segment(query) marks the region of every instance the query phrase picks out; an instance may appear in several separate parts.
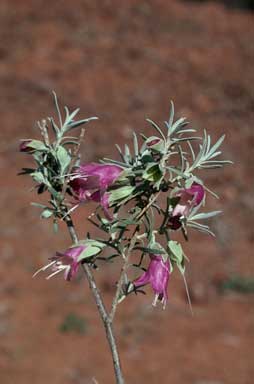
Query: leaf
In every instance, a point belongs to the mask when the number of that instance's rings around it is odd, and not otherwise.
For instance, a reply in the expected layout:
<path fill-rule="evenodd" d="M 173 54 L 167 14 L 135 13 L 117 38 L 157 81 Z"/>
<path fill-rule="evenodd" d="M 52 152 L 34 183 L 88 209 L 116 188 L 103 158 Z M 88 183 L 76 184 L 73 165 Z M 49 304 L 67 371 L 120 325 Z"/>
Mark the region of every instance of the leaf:
<path fill-rule="evenodd" d="M 65 106 L 64 108 L 65 110 L 66 116 L 64 124 L 64 126 L 68 126 L 74 119 L 74 118 L 78 113 L 80 110 L 80 108 L 75 109 L 70 115 L 70 113 L 68 107 Z"/>
<path fill-rule="evenodd" d="M 66 127 L 65 132 L 69 131 L 70 130 L 78 127 L 89 122 L 90 121 L 99 119 L 96 117 L 90 117 L 92 118 L 83 119 L 78 121 L 74 121 L 68 124 L 67 129 Z"/>
<path fill-rule="evenodd" d="M 222 211 L 212 211 L 210 212 L 205 213 L 200 213 L 193 216 L 188 217 L 192 220 L 201 220 L 210 218 L 222 213 Z"/>
<path fill-rule="evenodd" d="M 159 126 L 152 120 L 147 118 L 146 121 L 150 123 L 157 131 L 161 136 L 166 143 L 166 139 L 165 136 Z"/>
<path fill-rule="evenodd" d="M 60 126 L 62 129 L 62 118 L 60 110 L 58 103 L 57 95 L 56 95 L 55 91 L 51 92 L 53 93 L 55 106 L 56 108 L 59 120 Z"/>
<path fill-rule="evenodd" d="M 167 122 L 165 122 L 168 129 L 169 130 L 168 135 L 169 136 L 171 132 L 171 128 L 173 123 L 174 117 L 174 104 L 172 100 L 171 101 L 171 105 L 170 114 L 169 121 Z"/>
<path fill-rule="evenodd" d="M 135 132 L 133 132 L 133 141 L 134 153 L 137 158 L 139 154 L 139 152 L 138 141 L 137 136 Z"/>
<path fill-rule="evenodd" d="M 151 164 L 153 165 L 149 165 L 143 173 L 142 178 L 143 176 L 143 179 L 156 182 L 157 181 L 159 181 L 163 175 L 163 174 L 159 166 L 159 164 L 155 163 Z"/>
<path fill-rule="evenodd" d="M 21 175 L 32 174 L 35 170 L 36 169 L 28 168 L 22 168 L 20 172 L 17 173 L 17 175 Z"/>
<path fill-rule="evenodd" d="M 208 234 L 214 237 L 215 237 L 215 234 L 210 230 L 208 226 L 204 225 L 188 219 L 187 224 L 187 226 L 192 227 L 192 228 L 204 233 Z"/>
<path fill-rule="evenodd" d="M 69 165 L 71 161 L 71 157 L 67 150 L 63 147 L 64 146 L 59 145 L 56 150 L 56 156 L 60 164 L 61 170 L 61 175 L 63 175 L 68 168 Z"/>
<path fill-rule="evenodd" d="M 33 202 L 31 202 L 31 205 L 36 207 L 44 209 L 49 207 L 46 207 L 48 206 L 39 203 Z"/>
<path fill-rule="evenodd" d="M 176 241 L 171 240 L 168 242 L 168 246 L 171 253 L 171 255 L 170 259 L 176 263 L 178 265 L 182 265 L 183 260 L 184 256 L 181 244 Z"/>
<path fill-rule="evenodd" d="M 31 175 L 34 181 L 39 183 L 40 184 L 42 183 L 47 185 L 48 183 L 44 176 L 41 172 L 38 171 L 31 174 Z"/>
<path fill-rule="evenodd" d="M 41 141 L 39 140 L 27 140 L 28 144 L 27 144 L 29 148 L 30 148 L 40 151 L 48 151 L 49 148 Z"/>
<path fill-rule="evenodd" d="M 55 134 L 56 138 L 58 138 L 60 131 L 53 118 L 51 117 L 49 117 L 48 120 L 50 121 L 52 129 Z"/>
<path fill-rule="evenodd" d="M 103 160 L 100 160 L 101 163 L 106 164 L 114 164 L 119 165 L 119 166 L 124 168 L 128 168 L 128 165 L 127 164 L 120 161 L 115 160 L 107 158 L 103 158 Z"/>
<path fill-rule="evenodd" d="M 221 136 L 218 140 L 212 147 L 209 152 L 209 159 L 211 155 L 215 153 L 215 152 L 220 146 L 224 140 L 225 138 L 225 134 Z M 219 152 L 218 154 L 220 154 Z"/>
<path fill-rule="evenodd" d="M 51 217 L 53 215 L 53 211 L 47 208 L 43 210 L 41 214 L 41 218 L 47 219 Z"/>
<path fill-rule="evenodd" d="M 162 247 L 155 248 L 145 247 L 137 246 L 132 249 L 137 250 L 135 249 L 140 250 L 146 253 L 153 254 L 158 254 L 162 255 L 166 253 L 165 249 Z"/>
<path fill-rule="evenodd" d="M 112 204 L 117 201 L 121 200 L 128 196 L 132 196 L 131 195 L 135 188 L 134 186 L 126 186 L 115 189 L 109 192 L 109 200 L 110 204 Z"/>
<path fill-rule="evenodd" d="M 178 175 L 179 176 L 181 176 L 183 178 L 187 178 L 188 176 L 180 170 L 174 167 L 166 167 L 168 170 Z"/>
<path fill-rule="evenodd" d="M 171 126 L 171 130 L 170 135 L 174 134 L 172 133 L 177 133 L 177 132 L 179 129 L 187 124 L 186 119 L 187 118 L 180 118 Z"/>
<path fill-rule="evenodd" d="M 96 255 L 101 252 L 101 251 L 105 246 L 106 245 L 98 241 L 90 239 L 87 239 L 83 241 L 82 240 L 73 246 L 74 247 L 78 245 L 85 245 L 86 247 L 79 256 L 78 258 L 78 262 L 79 262 L 87 258 L 89 258 Z"/>
<path fill-rule="evenodd" d="M 94 246 L 90 246 L 84 250 L 80 255 L 78 258 L 78 262 L 82 261 L 83 259 L 91 257 L 97 254 L 101 251 L 101 248 Z"/>
<path fill-rule="evenodd" d="M 154 161 L 152 156 L 149 150 L 145 150 L 142 155 L 142 162 L 143 164 L 152 163 Z"/>

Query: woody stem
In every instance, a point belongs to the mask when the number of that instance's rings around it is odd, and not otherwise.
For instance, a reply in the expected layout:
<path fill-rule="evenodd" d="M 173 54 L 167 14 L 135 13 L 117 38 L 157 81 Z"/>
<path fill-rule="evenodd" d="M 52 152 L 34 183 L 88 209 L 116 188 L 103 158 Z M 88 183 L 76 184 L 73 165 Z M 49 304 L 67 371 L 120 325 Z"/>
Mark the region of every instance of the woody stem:
<path fill-rule="evenodd" d="M 99 290 L 97 286 L 91 269 L 87 263 L 82 264 L 84 272 L 89 284 L 90 290 L 91 290 L 99 313 L 104 326 L 107 339 L 110 349 L 112 357 L 114 369 L 115 376 L 115 380 L 116 384 L 124 384 L 124 380 L 122 372 L 120 360 L 115 338 L 113 331 L 112 321 L 111 320 L 105 306 Z M 78 237 L 73 223 L 71 218 L 68 214 L 64 219 L 67 225 L 71 239 L 72 239 L 73 243 L 78 243 Z"/>

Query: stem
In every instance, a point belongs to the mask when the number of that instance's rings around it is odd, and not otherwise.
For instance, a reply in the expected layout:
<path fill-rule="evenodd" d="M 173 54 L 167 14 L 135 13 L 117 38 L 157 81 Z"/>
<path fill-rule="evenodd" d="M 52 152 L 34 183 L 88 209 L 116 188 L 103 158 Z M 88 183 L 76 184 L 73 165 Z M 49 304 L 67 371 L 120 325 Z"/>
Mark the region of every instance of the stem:
<path fill-rule="evenodd" d="M 160 190 L 156 195 L 152 195 L 149 202 L 138 215 L 136 218 L 138 221 L 145 213 L 156 200 L 160 194 L 161 192 Z"/>
<path fill-rule="evenodd" d="M 82 264 L 83 269 L 89 284 L 91 290 L 102 321 L 105 329 L 107 339 L 111 352 L 115 374 L 116 384 L 124 384 L 124 380 L 122 372 L 120 360 L 115 339 L 113 331 L 112 322 L 108 314 L 102 298 L 99 290 L 96 284 L 93 274 L 89 265 L 87 264 Z M 74 243 L 78 243 L 78 237 L 74 226 L 72 220 L 70 216 L 66 216 L 64 219 L 67 225 L 71 238 Z"/>
<path fill-rule="evenodd" d="M 124 260 L 117 286 L 116 292 L 112 303 L 111 311 L 109 315 L 109 320 L 112 324 L 116 310 L 124 279 L 125 274 L 128 267 L 128 263 L 130 255 L 136 243 L 137 235 L 137 227 L 130 242 L 130 246 L 129 247 L 126 255 L 122 254 Z"/>

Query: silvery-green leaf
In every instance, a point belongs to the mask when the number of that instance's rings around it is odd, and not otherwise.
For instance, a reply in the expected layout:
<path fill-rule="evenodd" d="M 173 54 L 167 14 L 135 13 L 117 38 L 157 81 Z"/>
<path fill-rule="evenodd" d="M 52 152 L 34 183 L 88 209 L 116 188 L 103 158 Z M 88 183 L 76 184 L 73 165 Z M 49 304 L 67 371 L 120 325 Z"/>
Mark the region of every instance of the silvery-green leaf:
<path fill-rule="evenodd" d="M 91 239 L 87 239 L 82 241 L 80 241 L 72 247 L 74 247 L 78 245 L 82 245 L 86 246 L 86 247 L 79 256 L 78 258 L 78 262 L 82 261 L 83 259 L 91 257 L 96 255 L 101 252 L 102 249 L 106 246 L 105 244 L 95 240 Z"/>
<path fill-rule="evenodd" d="M 134 151 L 136 158 L 139 154 L 139 152 L 138 141 L 137 136 L 135 132 L 133 132 L 133 141 Z"/>
<path fill-rule="evenodd" d="M 94 246 L 87 246 L 89 247 L 85 248 L 79 256 L 78 258 L 78 262 L 82 261 L 83 259 L 88 258 L 94 256 L 100 252 L 101 250 L 101 248 Z"/>
<path fill-rule="evenodd" d="M 214 237 L 215 237 L 215 234 L 210 230 L 208 226 L 204 225 L 194 221 L 188 219 L 187 223 L 187 227 L 188 226 L 199 231 L 210 235 Z"/>
<path fill-rule="evenodd" d="M 62 118 L 58 102 L 57 96 L 55 92 L 56 91 L 53 91 L 54 101 L 58 116 L 61 129 L 63 125 Z"/>
<path fill-rule="evenodd" d="M 181 178 L 185 178 L 189 177 L 189 176 L 185 174 L 185 173 L 178 169 L 174 167 L 169 167 L 171 166 L 165 168 L 169 169 L 168 170 L 178 175 L 179 176 L 183 177 Z"/>
<path fill-rule="evenodd" d="M 32 148 L 39 151 L 48 151 L 49 148 L 41 141 L 39 140 L 30 140 L 28 144 L 29 148 Z"/>
<path fill-rule="evenodd" d="M 124 168 L 128 168 L 130 166 L 126 163 L 123 163 L 123 162 L 107 158 L 105 158 L 99 162 L 101 162 L 101 163 L 105 164 L 109 163 L 110 164 L 114 164 L 119 165 L 119 166 Z"/>
<path fill-rule="evenodd" d="M 48 120 L 50 121 L 53 132 L 55 133 L 55 137 L 58 138 L 60 131 L 57 125 L 52 117 L 49 117 Z"/>
<path fill-rule="evenodd" d="M 170 259 L 176 263 L 177 265 L 181 265 L 183 261 L 184 256 L 181 244 L 180 243 L 176 241 L 171 240 L 168 242 L 168 246 L 171 253 L 171 255 Z"/>
<path fill-rule="evenodd" d="M 117 201 L 121 200 L 130 195 L 131 195 L 135 188 L 136 187 L 130 186 L 126 186 L 115 189 L 109 192 L 109 200 L 110 204 L 112 204 Z"/>
<path fill-rule="evenodd" d="M 223 212 L 221 211 L 212 211 L 210 212 L 206 212 L 197 214 L 192 216 L 193 215 L 190 215 L 190 219 L 195 221 L 196 220 L 201 220 L 210 218 L 215 216 Z"/>
<path fill-rule="evenodd" d="M 37 171 L 39 172 L 35 172 L 31 174 L 32 177 L 35 182 L 40 183 L 48 184 L 48 183 L 44 176 L 41 172 Z"/>
<path fill-rule="evenodd" d="M 36 207 L 44 209 L 49 207 L 46 207 L 48 206 L 39 203 L 33 202 L 31 202 L 31 205 Z"/>
<path fill-rule="evenodd" d="M 92 118 L 83 119 L 78 121 L 74 121 L 68 124 L 67 129 L 66 127 L 65 132 L 69 131 L 70 130 L 78 127 L 85 124 L 90 121 L 99 119 L 96 117 L 90 117 Z"/>
<path fill-rule="evenodd" d="M 146 121 L 150 123 L 157 131 L 161 136 L 166 143 L 166 139 L 164 134 L 160 128 L 154 121 L 150 119 L 146 119 Z"/>
<path fill-rule="evenodd" d="M 171 130 L 174 118 L 174 105 L 173 101 L 171 101 L 171 105 L 170 114 L 169 121 L 164 123 L 166 124 L 166 125 L 168 129 L 168 137 L 170 136 L 171 132 Z"/>
<path fill-rule="evenodd" d="M 45 218 L 46 219 L 50 218 L 53 214 L 53 211 L 49 209 L 44 209 L 42 213 L 41 214 L 41 218 Z"/>
<path fill-rule="evenodd" d="M 77 115 L 80 110 L 80 108 L 75 109 L 72 113 L 70 113 L 68 107 L 65 106 L 65 110 L 66 116 L 64 124 L 64 126 L 68 126 L 73 120 L 76 115 Z"/>
<path fill-rule="evenodd" d="M 173 133 L 177 133 L 177 132 L 179 129 L 187 124 L 186 122 L 186 118 L 179 118 L 171 127 L 170 134 L 172 135 Z"/>
<path fill-rule="evenodd" d="M 61 170 L 61 174 L 63 175 L 68 168 L 69 165 L 71 161 L 71 157 L 67 150 L 62 146 L 60 144 L 56 149 L 56 155 L 58 160 L 60 164 Z"/>

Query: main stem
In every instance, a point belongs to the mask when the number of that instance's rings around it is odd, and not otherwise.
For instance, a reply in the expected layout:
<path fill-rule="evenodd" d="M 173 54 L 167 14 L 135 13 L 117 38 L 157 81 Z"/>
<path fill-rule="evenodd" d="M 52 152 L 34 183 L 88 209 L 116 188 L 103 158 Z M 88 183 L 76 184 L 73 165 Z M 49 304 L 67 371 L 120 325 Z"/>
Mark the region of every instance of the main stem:
<path fill-rule="evenodd" d="M 95 281 L 93 274 L 89 265 L 87 264 L 82 264 L 83 269 L 89 284 L 89 286 L 93 294 L 95 302 L 105 329 L 107 339 L 111 352 L 115 374 L 116 384 L 124 384 L 124 380 L 122 372 L 120 360 L 114 335 L 112 322 L 109 316 L 100 293 Z M 66 216 L 65 219 L 71 238 L 74 243 L 78 243 L 78 239 L 76 231 L 70 216 Z"/>

